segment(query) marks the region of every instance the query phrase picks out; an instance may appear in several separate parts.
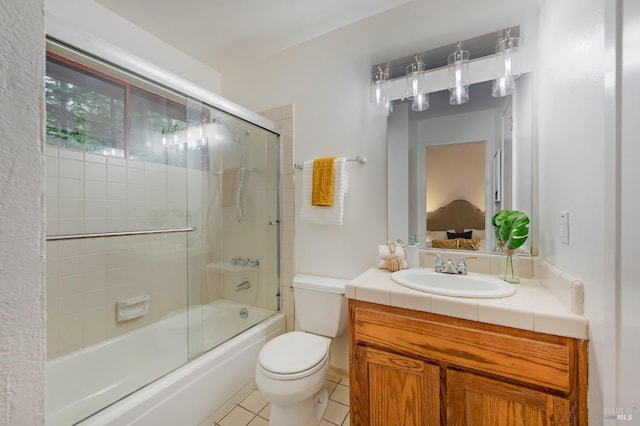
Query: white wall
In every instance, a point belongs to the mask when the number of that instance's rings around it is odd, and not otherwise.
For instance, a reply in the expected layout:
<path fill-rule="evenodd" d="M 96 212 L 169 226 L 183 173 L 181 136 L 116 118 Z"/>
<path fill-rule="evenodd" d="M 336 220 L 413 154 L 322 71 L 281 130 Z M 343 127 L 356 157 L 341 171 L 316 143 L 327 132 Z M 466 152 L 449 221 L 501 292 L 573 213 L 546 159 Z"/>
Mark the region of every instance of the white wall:
<path fill-rule="evenodd" d="M 386 116 L 369 105 L 369 84 L 371 68 L 375 63 L 404 56 L 518 24 L 528 24 L 535 15 L 535 2 L 527 1 L 504 2 L 495 0 L 479 2 L 459 0 L 444 2 L 413 2 L 310 41 L 260 62 L 249 70 L 240 69 L 224 75 L 224 95 L 257 111 L 277 105 L 293 103 L 296 109 L 295 130 L 295 162 L 326 155 L 365 156 L 370 160 L 366 165 L 349 164 L 349 192 L 345 201 L 345 223 L 343 227 L 315 225 L 296 220 L 296 272 L 353 278 L 374 264 L 377 245 L 387 241 L 386 224 Z M 458 24 L 452 25 L 449 17 L 456 16 Z M 300 188 L 300 176 L 298 172 L 296 186 Z M 300 195 L 298 190 L 295 202 L 299 205 Z"/>
<path fill-rule="evenodd" d="M 615 312 L 607 307 L 613 304 L 614 284 L 611 271 L 605 269 L 608 256 L 613 255 L 608 249 L 614 236 L 610 231 L 607 221 L 615 207 L 608 198 L 614 189 L 608 176 L 612 171 L 607 163 L 608 151 L 613 141 L 607 139 L 607 127 L 605 121 L 606 94 L 604 81 L 605 63 L 605 2 L 601 0 L 569 0 L 561 2 L 548 0 L 541 3 L 539 26 L 540 36 L 539 72 L 537 81 L 538 109 L 539 256 L 584 281 L 585 288 L 585 314 L 589 317 L 591 333 L 589 360 L 589 410 L 590 424 L 603 424 L 603 407 L 615 407 L 616 379 L 615 329 L 611 328 L 611 319 Z M 557 231 L 559 227 L 559 212 L 567 209 L 571 214 L 570 245 L 562 244 Z"/>
<path fill-rule="evenodd" d="M 43 151 L 44 93 L 43 87 L 44 69 L 44 41 L 42 35 L 44 31 L 43 0 L 24 2 L 3 2 L 0 8 L 0 131 L 0 394 L 0 425 L 38 425 L 44 423 L 44 338 L 45 332 L 44 309 L 44 161 Z"/>
<path fill-rule="evenodd" d="M 46 30 L 48 35 L 61 38 L 67 42 L 68 28 L 76 32 L 86 33 L 101 40 L 100 42 L 113 45 L 165 69 L 202 87 L 215 93 L 220 93 L 220 74 L 216 71 L 182 52 L 140 28 L 108 9 L 92 0 L 46 0 Z M 93 51 L 89 46 L 77 46 Z M 74 42 L 80 39 L 76 36 Z"/>

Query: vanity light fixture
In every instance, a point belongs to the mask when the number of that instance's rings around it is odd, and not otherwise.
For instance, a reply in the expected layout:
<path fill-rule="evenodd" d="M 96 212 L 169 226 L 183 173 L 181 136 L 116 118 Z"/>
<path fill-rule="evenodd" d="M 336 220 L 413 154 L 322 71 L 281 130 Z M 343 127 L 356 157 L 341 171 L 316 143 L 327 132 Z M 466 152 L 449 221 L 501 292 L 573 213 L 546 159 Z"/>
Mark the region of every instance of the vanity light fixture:
<path fill-rule="evenodd" d="M 515 86 L 515 79 L 519 77 L 521 73 L 520 62 L 520 37 L 511 37 L 511 28 L 508 28 L 503 39 L 496 45 L 496 59 L 497 71 L 496 78 L 492 84 L 492 95 L 495 97 L 500 97 L 508 95 L 512 93 Z"/>
<path fill-rule="evenodd" d="M 426 89 L 426 66 L 415 54 L 414 59 L 415 61 L 406 67 L 406 81 L 407 89 L 406 98 L 412 101 L 412 110 L 417 111 L 425 111 L 429 106 L 429 96 Z"/>
<path fill-rule="evenodd" d="M 461 42 L 458 42 L 456 50 L 448 56 L 449 84 L 449 103 L 452 105 L 460 105 L 466 103 L 469 99 L 469 89 L 468 68 L 470 56 L 470 51 L 461 49 Z"/>
<path fill-rule="evenodd" d="M 371 88 L 371 103 L 376 106 L 388 108 L 389 100 L 388 101 L 387 85 L 389 77 L 389 74 L 383 70 L 381 66 L 378 66 L 378 70 L 372 75 Z"/>

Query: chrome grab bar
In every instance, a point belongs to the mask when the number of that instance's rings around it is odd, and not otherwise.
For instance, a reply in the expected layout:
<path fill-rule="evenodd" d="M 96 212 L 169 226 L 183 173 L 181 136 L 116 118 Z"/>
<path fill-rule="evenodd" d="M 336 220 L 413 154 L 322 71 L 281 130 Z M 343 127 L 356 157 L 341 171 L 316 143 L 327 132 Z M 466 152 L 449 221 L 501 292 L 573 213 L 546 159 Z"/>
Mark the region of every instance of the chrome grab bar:
<path fill-rule="evenodd" d="M 170 228 L 164 229 L 144 230 L 132 231 L 110 232 L 98 233 L 78 234 L 56 235 L 47 236 L 45 241 L 61 241 L 83 239 L 110 237 L 123 236 L 144 235 L 172 233 L 191 232 L 196 231 L 196 227 L 187 227 L 183 228 Z"/>

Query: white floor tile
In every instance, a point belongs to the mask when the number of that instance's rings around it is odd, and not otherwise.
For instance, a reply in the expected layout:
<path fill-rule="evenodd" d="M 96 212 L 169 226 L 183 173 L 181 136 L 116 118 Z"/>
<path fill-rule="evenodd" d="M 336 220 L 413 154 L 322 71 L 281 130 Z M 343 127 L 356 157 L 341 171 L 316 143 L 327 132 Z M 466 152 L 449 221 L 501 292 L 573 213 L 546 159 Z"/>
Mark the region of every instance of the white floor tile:
<path fill-rule="evenodd" d="M 268 420 L 270 419 L 271 408 L 271 404 L 269 403 L 257 414 L 261 417 Z"/>
<path fill-rule="evenodd" d="M 330 400 L 328 406 L 327 410 L 324 416 L 324 419 L 332 423 L 337 425 L 341 425 L 344 420 L 349 412 L 349 407 L 338 403 L 334 401 Z"/>
<path fill-rule="evenodd" d="M 246 426 L 268 426 L 269 422 L 263 418 L 257 416 Z"/>
<path fill-rule="evenodd" d="M 257 389 L 255 389 L 239 403 L 239 405 L 256 414 L 260 412 L 266 406 L 268 402 Z"/>
<path fill-rule="evenodd" d="M 339 384 L 330 395 L 330 399 L 340 403 L 344 405 L 349 406 L 349 388 L 341 384 Z"/>
<path fill-rule="evenodd" d="M 220 426 L 247 426 L 248 424 L 253 418 L 255 414 L 241 407 L 237 406 L 229 412 L 224 418 L 218 422 Z"/>
<path fill-rule="evenodd" d="M 341 426 L 350 426 L 350 415 L 349 413 L 343 422 Z"/>

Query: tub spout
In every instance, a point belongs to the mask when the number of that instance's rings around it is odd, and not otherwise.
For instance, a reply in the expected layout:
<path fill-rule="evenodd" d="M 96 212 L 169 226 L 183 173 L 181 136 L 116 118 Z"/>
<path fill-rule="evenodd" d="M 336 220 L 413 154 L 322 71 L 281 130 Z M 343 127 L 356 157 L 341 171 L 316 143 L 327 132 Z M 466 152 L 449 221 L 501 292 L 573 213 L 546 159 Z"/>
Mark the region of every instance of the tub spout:
<path fill-rule="evenodd" d="M 235 287 L 235 291 L 237 292 L 241 290 L 247 290 L 251 287 L 251 283 L 249 281 L 245 281 L 239 284 Z"/>

